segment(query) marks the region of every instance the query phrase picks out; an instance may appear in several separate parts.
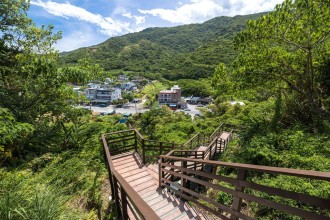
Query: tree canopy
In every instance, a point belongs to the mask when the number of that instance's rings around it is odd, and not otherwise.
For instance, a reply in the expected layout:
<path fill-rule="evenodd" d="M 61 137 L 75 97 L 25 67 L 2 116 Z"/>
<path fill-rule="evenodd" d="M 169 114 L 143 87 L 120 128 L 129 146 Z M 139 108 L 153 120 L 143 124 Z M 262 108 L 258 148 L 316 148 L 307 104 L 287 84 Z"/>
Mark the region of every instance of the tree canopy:
<path fill-rule="evenodd" d="M 241 32 L 235 36 L 234 43 L 235 47 L 241 51 L 233 66 L 228 68 L 230 72 L 224 70 L 224 66 L 219 66 L 216 72 L 214 82 L 217 82 L 219 87 L 225 88 L 232 83 L 236 89 L 248 89 L 256 91 L 265 98 L 272 96 L 285 96 L 287 112 L 297 120 L 307 123 L 311 123 L 318 124 L 320 119 L 330 120 L 329 108 L 326 105 L 329 95 L 328 91 L 324 89 L 324 71 L 329 61 L 324 57 L 329 54 L 330 18 L 330 1 L 303 0 L 287 0 L 276 6 L 275 10 L 257 20 L 248 22 L 247 29 Z"/>
<path fill-rule="evenodd" d="M 58 54 L 53 48 L 53 44 L 61 37 L 61 33 L 53 33 L 53 28 L 51 25 L 38 27 L 27 17 L 27 11 L 29 7 L 29 2 L 24 0 L 15 1 L 5 0 L 0 2 L 0 108 L 4 118 L 10 118 L 11 124 L 10 126 L 2 120 L 0 120 L 0 128 L 2 135 L 6 134 L 8 126 L 19 130 L 18 134 L 22 131 L 27 135 L 11 135 L 6 137 L 12 140 L 6 140 L 2 145 L 0 153 L 6 155 L 22 156 L 24 151 L 28 148 L 40 145 L 44 146 L 45 142 L 49 142 L 51 136 L 54 136 L 55 128 L 61 125 L 61 121 L 69 121 L 74 119 L 77 115 L 71 105 L 69 100 L 74 100 L 76 95 L 67 85 L 69 74 L 65 71 L 59 69 L 58 58 Z M 16 146 L 12 147 L 14 142 Z M 81 73 L 79 77 L 83 77 Z"/>

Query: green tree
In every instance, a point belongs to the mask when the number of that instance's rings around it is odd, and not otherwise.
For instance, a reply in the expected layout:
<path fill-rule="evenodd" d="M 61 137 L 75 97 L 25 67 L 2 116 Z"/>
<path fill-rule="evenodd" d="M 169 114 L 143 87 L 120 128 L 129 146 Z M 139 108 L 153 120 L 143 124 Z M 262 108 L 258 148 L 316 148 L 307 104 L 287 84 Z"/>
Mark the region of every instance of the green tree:
<path fill-rule="evenodd" d="M 80 61 L 79 59 L 77 65 L 64 67 L 61 71 L 66 75 L 68 83 L 69 82 L 74 83 L 79 85 L 83 85 L 93 80 L 104 80 L 106 76 L 105 71 L 101 68 L 99 64 L 91 64 L 89 60 L 87 59 L 81 59 Z"/>
<path fill-rule="evenodd" d="M 68 81 L 68 74 L 64 71 L 59 69 L 58 60 L 58 54 L 52 46 L 61 37 L 61 33 L 53 34 L 53 26 L 45 26 L 37 27 L 27 16 L 27 11 L 29 6 L 29 2 L 24 0 L 14 1 L 6 0 L 0 2 L 0 92 L 0 107 L 7 109 L 8 113 L 6 117 L 12 117 L 13 127 L 19 127 L 24 134 L 31 134 L 21 136 L 18 142 L 14 141 L 16 145 L 13 149 L 10 145 L 13 141 L 6 141 L 3 148 L 12 150 L 11 152 L 15 157 L 24 155 L 28 149 L 34 148 L 38 146 L 51 146 L 49 142 L 57 131 L 57 127 L 61 126 L 61 122 L 76 121 L 76 118 L 82 115 L 80 110 L 72 108 L 69 100 L 75 100 L 77 96 L 70 87 L 66 85 Z M 4 128 L 0 135 L 2 136 L 6 135 Z M 0 125 L 6 128 L 7 125 Z M 37 152 L 41 152 L 40 148 Z"/>
<path fill-rule="evenodd" d="M 320 117 L 324 119 L 330 119 L 329 109 L 325 108 L 323 92 L 321 85 L 320 78 L 322 62 L 322 55 L 328 51 L 329 38 L 330 34 L 330 1 L 306 0 L 285 0 L 284 3 L 276 6 L 275 10 L 255 21 L 249 21 L 246 30 L 238 34 L 235 38 L 235 46 L 242 51 L 235 64 L 236 71 L 235 80 L 240 80 L 242 86 L 259 88 L 261 86 L 270 91 L 271 95 L 278 94 L 278 90 L 284 95 L 289 112 L 297 119 L 303 122 L 318 124 Z"/>
<path fill-rule="evenodd" d="M 21 149 L 16 149 L 21 146 L 21 141 L 24 141 L 24 138 L 33 132 L 33 126 L 30 124 L 17 122 L 13 116 L 7 109 L 1 108 L 0 109 L 0 168 L 4 162 L 8 159 L 12 157 L 12 152 L 14 151 L 18 151 Z"/>

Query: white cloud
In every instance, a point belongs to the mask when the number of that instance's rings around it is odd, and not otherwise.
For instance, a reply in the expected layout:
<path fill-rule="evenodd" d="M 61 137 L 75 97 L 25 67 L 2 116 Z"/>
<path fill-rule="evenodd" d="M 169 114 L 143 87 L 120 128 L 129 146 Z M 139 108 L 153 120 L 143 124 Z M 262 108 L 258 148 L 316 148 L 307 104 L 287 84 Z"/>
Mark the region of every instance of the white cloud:
<path fill-rule="evenodd" d="M 231 16 L 240 14 L 241 15 L 254 13 L 272 10 L 275 6 L 275 5 L 283 2 L 283 0 L 242 0 L 226 0 L 228 1 L 220 0 L 190 0 L 190 3 L 181 5 L 177 8 L 173 9 L 166 9 L 158 8 L 149 10 L 145 10 L 139 9 L 139 12 L 146 15 L 151 15 L 173 23 L 181 23 L 185 24 L 194 23 L 200 23 L 217 16 Z"/>
<path fill-rule="evenodd" d="M 132 12 L 126 12 L 125 10 L 122 14 L 123 17 L 126 17 L 132 19 L 133 17 L 134 16 L 130 13 Z"/>
<path fill-rule="evenodd" d="M 124 9 L 123 9 L 121 14 L 122 16 L 130 19 L 134 19 L 135 20 L 135 24 L 137 25 L 145 23 L 145 16 L 140 16 L 132 15 L 132 13 L 130 12 L 128 12 Z"/>
<path fill-rule="evenodd" d="M 142 24 L 145 23 L 145 16 L 134 16 L 135 21 L 136 25 Z"/>
<path fill-rule="evenodd" d="M 77 25 L 75 29 L 71 29 L 73 30 L 64 34 L 63 33 L 62 39 L 61 39 L 56 43 L 54 47 L 61 52 L 74 50 L 78 48 L 85 47 L 98 44 L 106 40 L 109 37 L 102 35 L 96 35 L 94 29 L 88 26 L 89 25 L 84 25 L 74 24 Z"/>
<path fill-rule="evenodd" d="M 129 32 L 133 31 L 129 28 L 130 24 L 129 22 L 123 22 L 115 20 L 110 17 L 104 17 L 99 14 L 94 14 L 82 8 L 72 5 L 69 3 L 59 3 L 51 1 L 44 2 L 41 0 L 31 1 L 31 4 L 44 8 L 47 12 L 56 16 L 67 18 L 74 18 L 97 25 L 100 29 L 99 31 L 104 34 L 108 36 L 113 36 Z"/>

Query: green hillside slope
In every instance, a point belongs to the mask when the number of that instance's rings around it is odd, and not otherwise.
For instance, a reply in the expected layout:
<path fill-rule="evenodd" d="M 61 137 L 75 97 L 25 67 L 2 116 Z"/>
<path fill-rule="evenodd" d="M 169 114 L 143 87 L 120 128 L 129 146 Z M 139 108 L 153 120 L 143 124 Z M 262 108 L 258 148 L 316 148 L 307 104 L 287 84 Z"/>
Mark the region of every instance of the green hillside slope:
<path fill-rule="evenodd" d="M 99 64 L 106 70 L 115 70 L 119 69 L 138 72 L 161 73 L 163 77 L 172 80 L 184 78 L 192 78 L 196 79 L 210 76 L 219 62 L 230 63 L 237 54 L 233 49 L 230 41 L 234 34 L 244 29 L 247 21 L 253 19 L 259 18 L 262 14 L 258 14 L 230 17 L 218 17 L 205 22 L 202 24 L 193 24 L 167 28 L 148 28 L 140 32 L 112 38 L 98 45 L 85 48 L 81 48 L 71 52 L 62 53 L 61 56 L 64 63 L 69 64 L 74 64 L 80 59 L 87 58 L 94 62 Z"/>

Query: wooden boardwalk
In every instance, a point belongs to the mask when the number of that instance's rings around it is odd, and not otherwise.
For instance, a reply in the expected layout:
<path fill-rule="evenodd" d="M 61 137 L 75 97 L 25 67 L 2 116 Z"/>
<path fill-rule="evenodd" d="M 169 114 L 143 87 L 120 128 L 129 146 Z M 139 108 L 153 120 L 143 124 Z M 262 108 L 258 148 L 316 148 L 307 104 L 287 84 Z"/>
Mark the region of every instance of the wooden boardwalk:
<path fill-rule="evenodd" d="M 140 157 L 137 153 L 133 152 L 129 152 L 114 156 L 112 158 L 115 170 L 126 180 L 141 197 L 156 213 L 161 219 L 170 220 L 191 220 L 195 219 L 201 220 L 206 218 L 200 214 L 193 208 L 188 205 L 188 204 L 181 201 L 166 190 L 163 190 L 158 187 L 158 167 L 152 164 L 147 166 L 144 165 Z M 128 213 L 130 219 L 135 219 L 131 212 Z"/>
<path fill-rule="evenodd" d="M 182 146 L 171 143 L 159 142 L 145 139 L 136 129 L 125 130 L 102 135 L 102 139 L 107 162 L 107 166 L 112 193 L 116 206 L 116 211 L 119 219 L 145 219 L 149 220 L 167 219 L 171 220 L 196 219 L 208 219 L 207 216 L 213 219 L 254 219 L 242 209 L 243 203 L 250 202 L 273 209 L 305 219 L 330 219 L 325 213 L 330 209 L 329 199 L 314 196 L 307 193 L 299 193 L 267 185 L 263 185 L 255 181 L 254 176 L 264 174 L 293 176 L 299 178 L 321 181 L 330 181 L 330 172 L 324 172 L 309 170 L 301 170 L 295 169 L 226 162 L 214 160 L 224 153 L 233 136 L 233 129 L 229 132 L 223 131 L 221 124 L 208 138 L 198 133 Z M 216 200 L 201 194 L 206 190 L 213 190 L 227 193 L 233 197 L 231 205 L 227 206 Z M 305 204 L 301 208 L 249 194 L 251 190 L 263 192 L 270 197 L 277 196 L 283 199 L 290 199 L 300 204 Z M 229 177 L 219 172 L 214 172 L 219 168 L 232 169 L 234 175 Z M 199 213 L 183 201 L 188 201 L 194 204 L 204 215 Z M 220 181 L 232 185 L 233 189 L 216 183 Z M 314 208 L 308 211 L 303 208 L 307 205 Z M 158 160 L 159 164 L 148 164 Z M 205 201 L 213 207 L 205 206 Z M 158 173 L 159 165 L 162 172 Z M 112 147 L 111 154 L 108 146 Z M 141 159 L 136 151 L 141 154 Z"/>

